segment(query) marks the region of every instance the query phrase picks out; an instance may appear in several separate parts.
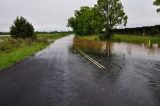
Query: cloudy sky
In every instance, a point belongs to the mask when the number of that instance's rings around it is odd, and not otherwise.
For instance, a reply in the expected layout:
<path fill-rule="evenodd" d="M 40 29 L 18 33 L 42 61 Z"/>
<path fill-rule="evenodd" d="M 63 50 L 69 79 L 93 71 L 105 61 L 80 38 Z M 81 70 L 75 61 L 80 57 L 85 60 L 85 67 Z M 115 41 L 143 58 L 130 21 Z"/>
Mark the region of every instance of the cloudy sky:
<path fill-rule="evenodd" d="M 67 22 L 67 19 L 72 16 L 73 16 L 75 10 L 79 9 L 82 6 L 93 6 L 96 2 L 98 0 L 0 0 L 0 31 L 9 31 L 9 29 L 14 19 L 18 16 L 22 16 L 28 19 L 34 26 L 36 31 L 49 31 L 58 30 L 58 31 L 65 30 L 69 30 L 66 26 Z M 129 18 L 128 21 L 127 27 L 143 26 L 150 25 L 160 24 L 160 14 L 156 14 L 156 7 L 151 4 L 153 4 L 153 0 L 121 0 L 123 4 L 125 11 Z"/>

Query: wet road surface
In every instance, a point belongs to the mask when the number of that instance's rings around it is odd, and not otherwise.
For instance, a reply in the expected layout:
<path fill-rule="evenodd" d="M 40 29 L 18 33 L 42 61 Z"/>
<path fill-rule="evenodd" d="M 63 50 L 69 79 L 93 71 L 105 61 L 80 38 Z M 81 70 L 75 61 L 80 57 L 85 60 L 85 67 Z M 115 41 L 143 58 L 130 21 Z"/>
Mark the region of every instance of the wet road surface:
<path fill-rule="evenodd" d="M 73 40 L 73 35 L 60 39 L 56 41 L 46 49 L 27 59 L 17 64 L 10 68 L 0 71 L 0 106 L 160 106 L 160 77 L 160 68 L 159 61 L 150 61 L 139 59 L 126 59 L 124 56 L 120 57 L 114 57 L 104 58 L 93 56 L 97 60 L 102 63 L 106 63 L 107 70 L 100 70 L 92 64 L 87 60 L 78 54 L 73 53 L 71 49 Z"/>

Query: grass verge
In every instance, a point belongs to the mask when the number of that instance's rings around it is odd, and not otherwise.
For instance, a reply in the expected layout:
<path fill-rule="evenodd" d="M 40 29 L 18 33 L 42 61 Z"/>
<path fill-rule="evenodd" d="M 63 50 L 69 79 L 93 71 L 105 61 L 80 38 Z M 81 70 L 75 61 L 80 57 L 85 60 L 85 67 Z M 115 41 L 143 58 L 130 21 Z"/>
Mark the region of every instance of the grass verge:
<path fill-rule="evenodd" d="M 38 34 L 37 36 L 37 40 L 35 41 L 30 40 L 32 39 L 16 39 L 18 40 L 13 39 L 10 37 L 0 37 L 0 69 L 3 69 L 12 65 L 28 57 L 45 48 L 51 43 L 48 42 L 49 38 L 51 40 L 55 40 L 63 37 L 67 35 L 66 33 L 60 33 L 58 34 Z"/>

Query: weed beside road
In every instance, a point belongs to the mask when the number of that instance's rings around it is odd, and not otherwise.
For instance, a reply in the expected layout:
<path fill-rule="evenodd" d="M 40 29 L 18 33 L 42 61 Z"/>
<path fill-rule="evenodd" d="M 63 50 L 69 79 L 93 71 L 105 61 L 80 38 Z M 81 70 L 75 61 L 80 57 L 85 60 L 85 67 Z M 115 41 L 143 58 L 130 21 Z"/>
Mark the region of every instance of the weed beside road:
<path fill-rule="evenodd" d="M 50 40 L 52 40 L 53 41 L 62 37 L 66 36 L 68 34 L 64 33 L 61 33 L 57 34 L 38 34 L 37 36 L 37 40 L 27 39 L 14 39 L 10 37 L 0 37 L 0 69 L 2 69 L 9 66 L 13 65 L 13 64 L 26 58 L 43 49 L 47 47 L 47 46 L 51 43 L 47 41 Z"/>

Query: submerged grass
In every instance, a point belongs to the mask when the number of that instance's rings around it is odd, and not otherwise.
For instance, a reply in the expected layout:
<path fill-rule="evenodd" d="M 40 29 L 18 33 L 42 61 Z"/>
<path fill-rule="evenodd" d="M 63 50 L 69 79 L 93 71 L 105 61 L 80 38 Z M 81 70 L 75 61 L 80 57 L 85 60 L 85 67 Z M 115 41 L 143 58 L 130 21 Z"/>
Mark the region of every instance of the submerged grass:
<path fill-rule="evenodd" d="M 122 42 L 137 43 L 148 43 L 150 41 L 152 43 L 156 43 L 160 44 L 160 37 L 145 36 L 141 36 L 131 35 L 114 35 L 111 40 L 111 41 L 118 42 Z M 93 35 L 91 36 L 80 36 L 79 38 L 83 39 L 92 40 L 100 40 L 99 35 Z"/>
<path fill-rule="evenodd" d="M 2 69 L 12 65 L 19 61 L 20 61 L 32 55 L 40 50 L 41 50 L 46 47 L 51 43 L 48 42 L 49 38 L 50 40 L 54 40 L 58 39 L 67 35 L 66 33 L 60 33 L 58 34 L 41 34 L 37 35 L 37 40 L 27 39 L 13 39 L 10 37 L 0 37 L 0 69 Z"/>

